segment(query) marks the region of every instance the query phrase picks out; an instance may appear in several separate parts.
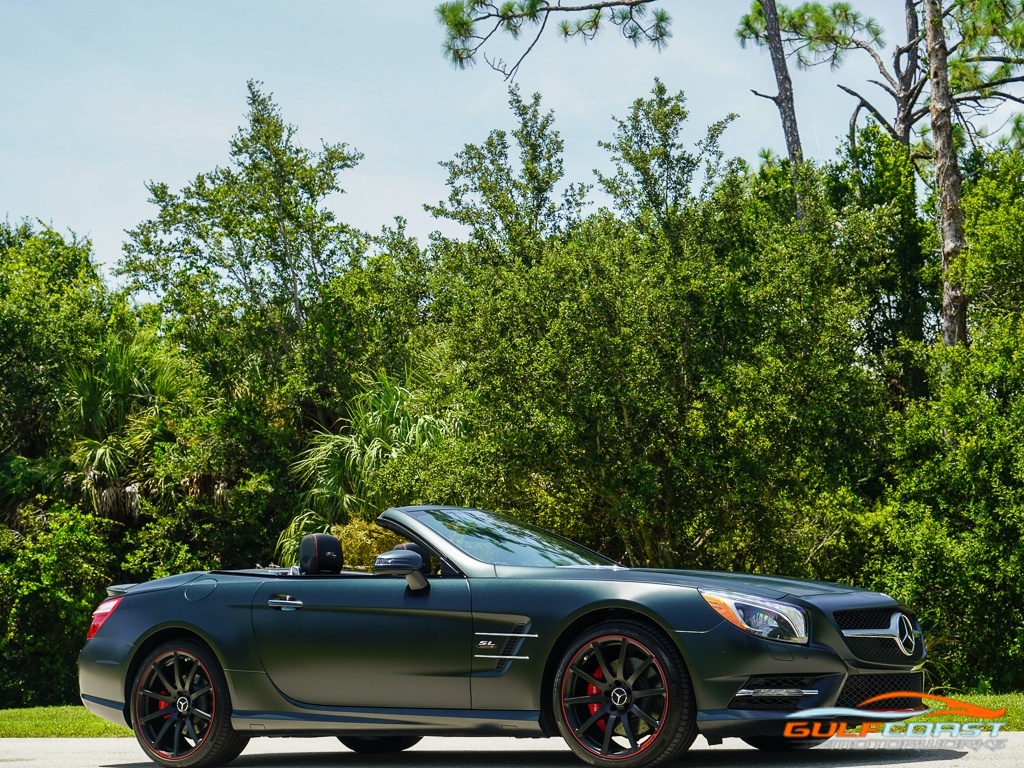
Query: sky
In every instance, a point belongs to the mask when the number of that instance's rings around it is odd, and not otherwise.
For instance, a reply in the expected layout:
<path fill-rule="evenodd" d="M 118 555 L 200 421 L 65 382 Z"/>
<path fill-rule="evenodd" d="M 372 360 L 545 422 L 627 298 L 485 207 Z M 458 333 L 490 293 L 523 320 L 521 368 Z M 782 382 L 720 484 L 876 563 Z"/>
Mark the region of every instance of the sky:
<path fill-rule="evenodd" d="M 109 278 L 129 230 L 156 213 L 144 185 L 152 179 L 179 189 L 200 173 L 228 164 L 228 141 L 246 117 L 246 81 L 261 81 L 307 148 L 343 141 L 366 155 L 359 166 L 340 175 L 345 194 L 329 201 L 341 220 L 373 234 L 403 215 L 411 233 L 424 240 L 433 229 L 453 234 L 452 224 L 435 220 L 421 206 L 447 198 L 446 171 L 439 165 L 468 143 L 481 143 L 493 128 L 513 128 L 504 79 L 482 62 L 468 71 L 455 70 L 441 55 L 443 36 L 434 14 L 435 0 L 398 0 L 372 3 L 347 0 L 177 0 L 170 2 L 46 0 L 0 0 L 4 31 L 0 52 L 0 215 L 13 223 L 26 217 L 90 240 Z M 775 104 L 750 92 L 776 93 L 768 51 L 741 47 L 733 32 L 748 3 L 733 0 L 714 3 L 667 0 L 661 4 L 672 16 L 672 37 L 663 51 L 630 45 L 611 27 L 591 43 L 562 40 L 549 28 L 515 78 L 525 95 L 540 92 L 565 143 L 566 180 L 593 183 L 593 169 L 610 170 L 608 154 L 596 144 L 611 137 L 618 118 L 660 78 L 671 92 L 685 91 L 690 115 L 686 143 L 701 140 L 708 125 L 733 112 L 739 116 L 722 139 L 725 154 L 754 161 L 763 147 L 785 156 L 785 145 Z M 867 56 L 852 55 L 841 71 L 792 69 L 800 131 L 807 157 L 829 160 L 845 131 L 855 103 L 835 85 L 840 82 L 879 94 L 866 80 L 878 76 Z M 881 21 L 891 42 L 899 42 L 901 3 L 865 0 L 857 5 Z M 506 42 L 491 52 L 512 59 L 518 49 Z"/>

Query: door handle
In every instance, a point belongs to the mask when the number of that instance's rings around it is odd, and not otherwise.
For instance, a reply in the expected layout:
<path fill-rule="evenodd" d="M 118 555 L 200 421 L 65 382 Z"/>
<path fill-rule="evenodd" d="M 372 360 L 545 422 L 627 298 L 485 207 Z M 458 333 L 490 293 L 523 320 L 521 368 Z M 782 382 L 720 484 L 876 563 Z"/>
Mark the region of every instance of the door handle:
<path fill-rule="evenodd" d="M 270 598 L 267 603 L 269 607 L 280 610 L 289 611 L 297 610 L 303 607 L 303 602 L 296 598 L 287 595 Z"/>

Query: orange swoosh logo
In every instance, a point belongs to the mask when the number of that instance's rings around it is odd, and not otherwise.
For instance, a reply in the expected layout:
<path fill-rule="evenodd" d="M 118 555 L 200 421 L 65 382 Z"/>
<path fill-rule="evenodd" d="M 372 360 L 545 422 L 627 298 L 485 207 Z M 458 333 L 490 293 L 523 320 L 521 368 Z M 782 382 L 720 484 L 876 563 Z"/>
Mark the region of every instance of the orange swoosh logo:
<path fill-rule="evenodd" d="M 956 715 L 971 718 L 982 718 L 993 719 L 1001 717 L 1007 712 L 1007 708 L 996 710 L 989 709 L 963 701 L 946 697 L 918 692 L 899 691 L 884 694 L 870 698 L 861 703 L 858 708 L 863 708 L 869 704 L 890 699 L 911 697 L 938 701 L 945 705 L 945 708 L 937 708 L 926 712 L 927 716 Z"/>

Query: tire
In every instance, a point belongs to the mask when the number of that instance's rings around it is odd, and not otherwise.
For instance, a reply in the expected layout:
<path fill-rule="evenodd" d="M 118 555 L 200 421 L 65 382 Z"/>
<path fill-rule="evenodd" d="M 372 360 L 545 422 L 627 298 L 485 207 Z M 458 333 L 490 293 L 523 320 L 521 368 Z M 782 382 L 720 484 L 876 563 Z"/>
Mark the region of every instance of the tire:
<path fill-rule="evenodd" d="M 339 737 L 339 739 L 344 746 L 355 752 L 365 754 L 379 754 L 401 752 L 413 746 L 421 741 L 421 737 L 415 736 L 354 737 Z"/>
<path fill-rule="evenodd" d="M 236 758 L 248 744 L 248 737 L 235 733 L 230 724 L 231 704 L 223 671 L 216 658 L 207 648 L 191 641 L 182 640 L 165 643 L 147 655 L 133 682 L 131 697 L 131 721 L 137 739 L 149 758 L 160 765 L 170 768 L 201 768 L 226 764 Z"/>
<path fill-rule="evenodd" d="M 829 738 L 789 738 L 782 736 L 751 736 L 741 738 L 747 744 L 760 750 L 775 752 L 784 752 L 810 749 L 826 742 Z"/>
<path fill-rule="evenodd" d="M 671 760 L 690 747 L 696 736 L 696 706 L 691 682 L 682 657 L 677 648 L 648 626 L 633 621 L 613 621 L 594 626 L 581 634 L 568 647 L 558 664 L 552 691 L 553 712 L 560 732 L 567 744 L 580 759 L 594 766 L 652 767 Z"/>

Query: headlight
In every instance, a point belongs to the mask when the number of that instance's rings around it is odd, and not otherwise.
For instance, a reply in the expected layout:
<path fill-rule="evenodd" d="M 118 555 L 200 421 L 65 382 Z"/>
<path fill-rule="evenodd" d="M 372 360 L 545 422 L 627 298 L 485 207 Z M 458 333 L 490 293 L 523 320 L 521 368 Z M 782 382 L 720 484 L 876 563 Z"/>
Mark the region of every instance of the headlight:
<path fill-rule="evenodd" d="M 700 593 L 704 599 L 715 611 L 732 624 L 756 636 L 779 641 L 804 644 L 808 642 L 807 622 L 805 612 L 796 606 L 764 598 L 728 591 L 699 589 Z"/>

